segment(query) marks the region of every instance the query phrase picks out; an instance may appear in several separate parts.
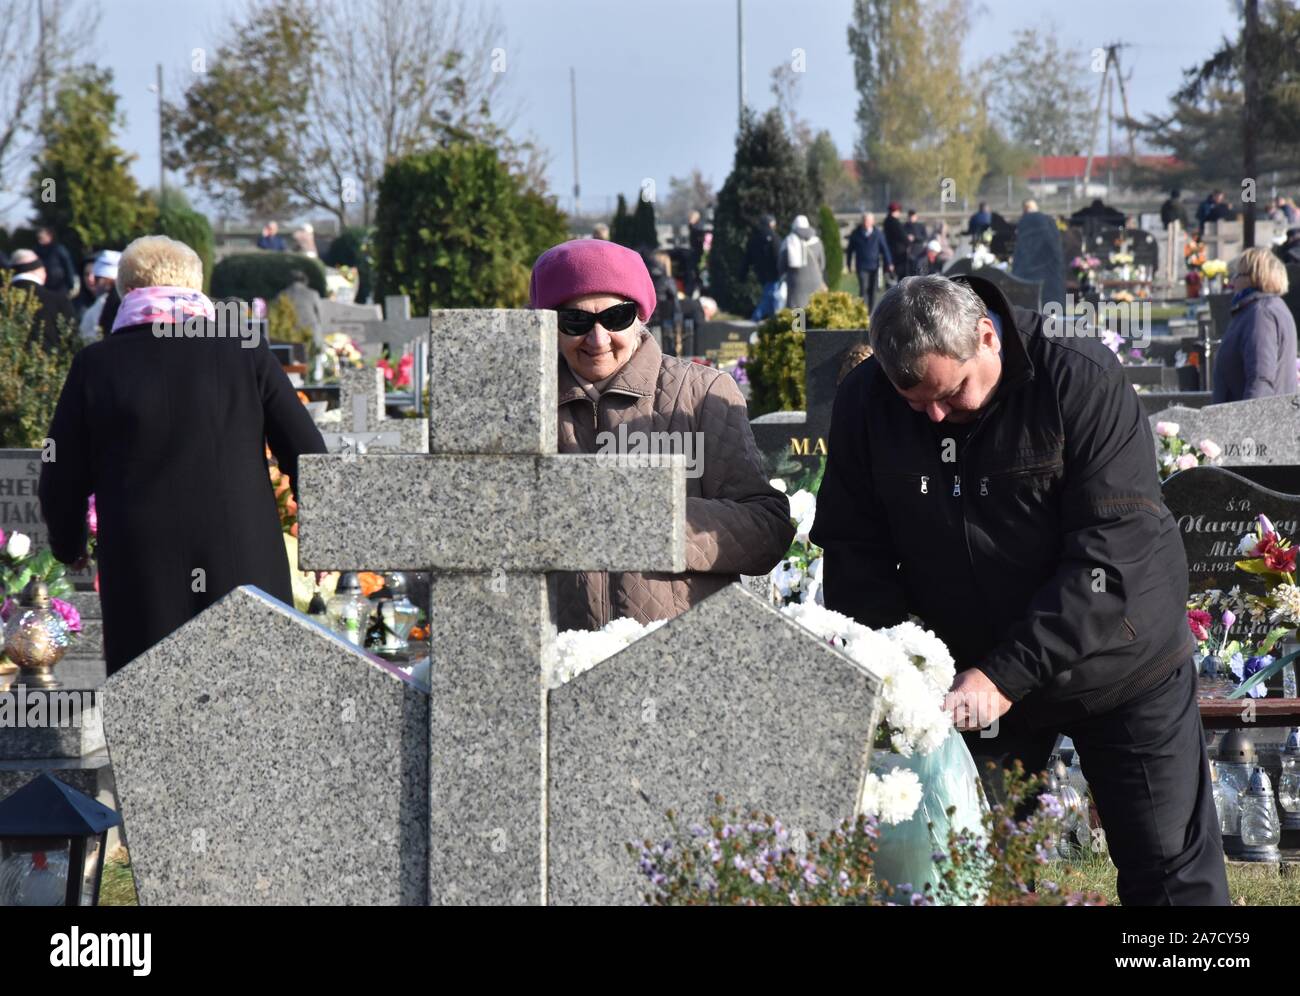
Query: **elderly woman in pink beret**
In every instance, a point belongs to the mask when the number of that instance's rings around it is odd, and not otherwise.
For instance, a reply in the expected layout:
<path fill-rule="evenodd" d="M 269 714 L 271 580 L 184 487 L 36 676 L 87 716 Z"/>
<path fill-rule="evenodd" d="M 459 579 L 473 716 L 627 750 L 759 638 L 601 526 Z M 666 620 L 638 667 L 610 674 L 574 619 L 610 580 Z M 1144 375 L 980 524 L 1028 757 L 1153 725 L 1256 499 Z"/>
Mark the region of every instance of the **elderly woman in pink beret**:
<path fill-rule="evenodd" d="M 744 575 L 764 575 L 785 555 L 794 532 L 786 497 L 766 481 L 749 424 L 745 402 L 731 376 L 712 368 L 664 355 L 645 325 L 656 304 L 655 287 L 640 255 L 612 242 L 590 239 L 565 242 L 545 252 L 535 263 L 530 286 L 531 307 L 556 310 L 561 360 L 558 366 L 558 449 L 562 454 L 634 451 L 674 441 L 687 462 L 687 571 L 680 574 L 586 572 L 558 578 L 557 624 L 560 629 L 598 629 L 615 618 L 632 617 L 643 623 L 675 616 Z"/>

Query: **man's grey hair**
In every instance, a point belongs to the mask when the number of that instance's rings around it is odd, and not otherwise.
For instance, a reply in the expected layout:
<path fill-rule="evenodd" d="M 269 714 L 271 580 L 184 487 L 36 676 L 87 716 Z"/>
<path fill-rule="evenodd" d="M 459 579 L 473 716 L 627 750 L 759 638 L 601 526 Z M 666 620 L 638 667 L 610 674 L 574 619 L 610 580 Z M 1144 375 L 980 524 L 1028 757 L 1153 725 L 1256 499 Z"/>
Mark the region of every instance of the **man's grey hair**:
<path fill-rule="evenodd" d="M 978 322 L 988 314 L 984 303 L 969 286 L 938 275 L 906 277 L 885 293 L 872 314 L 869 331 L 874 354 L 886 375 L 895 386 L 905 390 L 915 386 L 922 378 L 927 355 L 938 354 L 963 362 L 975 355 L 980 339 Z"/>

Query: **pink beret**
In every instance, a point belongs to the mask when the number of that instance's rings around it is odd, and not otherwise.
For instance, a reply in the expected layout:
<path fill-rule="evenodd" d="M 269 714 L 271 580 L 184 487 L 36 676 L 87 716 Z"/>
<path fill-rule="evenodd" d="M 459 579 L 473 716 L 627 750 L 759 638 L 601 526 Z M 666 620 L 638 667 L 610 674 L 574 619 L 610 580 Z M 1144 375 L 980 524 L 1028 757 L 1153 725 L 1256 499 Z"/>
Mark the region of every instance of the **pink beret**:
<path fill-rule="evenodd" d="M 612 242 L 596 239 L 580 239 L 565 242 L 551 248 L 540 256 L 533 267 L 530 284 L 530 307 L 534 309 L 556 309 L 571 299 L 585 294 L 600 293 L 623 297 L 638 304 L 638 316 L 645 322 L 656 307 L 656 294 L 653 282 L 641 256 L 632 250 Z"/>

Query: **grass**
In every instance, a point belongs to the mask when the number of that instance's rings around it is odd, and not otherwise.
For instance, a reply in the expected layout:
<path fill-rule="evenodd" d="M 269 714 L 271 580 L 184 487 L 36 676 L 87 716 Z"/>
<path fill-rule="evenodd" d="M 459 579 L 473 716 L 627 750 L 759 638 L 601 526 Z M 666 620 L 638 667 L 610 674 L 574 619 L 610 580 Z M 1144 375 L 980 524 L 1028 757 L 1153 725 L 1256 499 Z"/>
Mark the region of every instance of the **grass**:
<path fill-rule="evenodd" d="M 1285 865 L 1282 873 L 1272 866 L 1231 864 L 1228 868 L 1229 893 L 1234 906 L 1300 906 L 1300 865 Z M 1094 892 L 1103 896 L 1108 905 L 1119 905 L 1116 887 L 1116 870 L 1106 857 L 1092 856 L 1069 865 L 1050 864 L 1043 878 L 1058 882 L 1064 890 Z M 126 848 L 120 847 L 106 857 L 99 905 L 104 906 L 138 906 L 138 901 Z"/>
<path fill-rule="evenodd" d="M 119 847 L 106 855 L 99 899 L 99 906 L 139 906 L 130 864 L 130 859 L 125 847 Z"/>
<path fill-rule="evenodd" d="M 1228 865 L 1229 895 L 1234 906 L 1300 906 L 1300 868 L 1293 864 L 1284 865 L 1280 874 L 1276 866 L 1247 864 L 1233 862 Z M 1116 887 L 1116 869 L 1107 858 L 1092 855 L 1087 859 L 1067 865 L 1050 864 L 1043 878 L 1056 881 L 1066 890 L 1095 892 L 1104 897 L 1108 905 L 1119 905 Z"/>

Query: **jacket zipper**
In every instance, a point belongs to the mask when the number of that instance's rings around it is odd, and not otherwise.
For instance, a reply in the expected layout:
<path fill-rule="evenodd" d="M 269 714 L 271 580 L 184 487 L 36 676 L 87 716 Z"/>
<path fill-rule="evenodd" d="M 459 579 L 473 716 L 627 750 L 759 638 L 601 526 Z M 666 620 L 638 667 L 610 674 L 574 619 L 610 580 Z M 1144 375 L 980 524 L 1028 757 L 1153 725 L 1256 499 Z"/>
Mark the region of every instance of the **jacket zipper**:
<path fill-rule="evenodd" d="M 598 626 L 603 629 L 610 621 L 610 584 L 608 570 L 599 572 L 601 580 Z M 598 403 L 592 400 L 593 420 L 593 430 L 598 430 Z"/>

